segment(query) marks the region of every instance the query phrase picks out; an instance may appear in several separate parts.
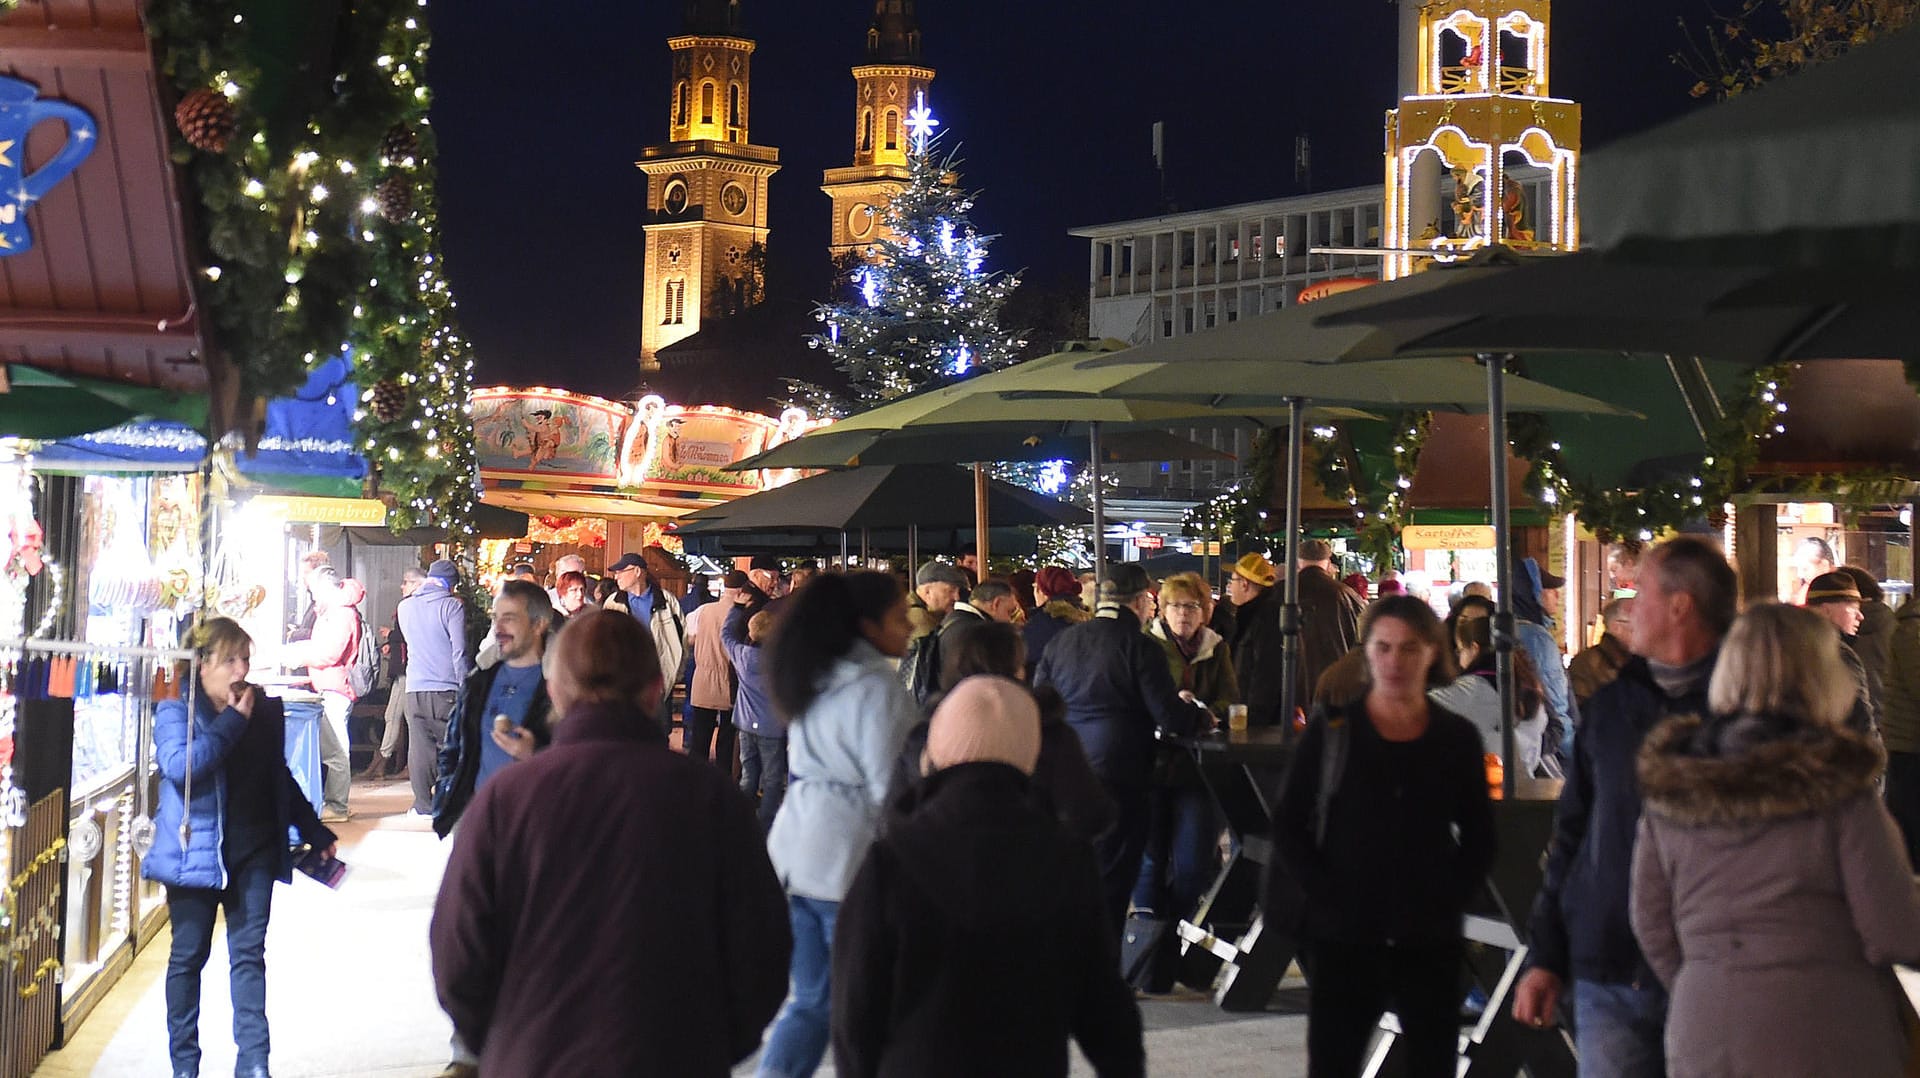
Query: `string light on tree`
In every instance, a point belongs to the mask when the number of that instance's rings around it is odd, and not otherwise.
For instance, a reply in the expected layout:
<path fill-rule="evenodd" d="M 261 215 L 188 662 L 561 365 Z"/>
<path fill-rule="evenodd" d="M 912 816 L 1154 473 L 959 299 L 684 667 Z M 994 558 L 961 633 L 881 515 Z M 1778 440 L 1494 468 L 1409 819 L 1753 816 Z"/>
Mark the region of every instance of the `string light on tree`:
<path fill-rule="evenodd" d="M 940 125 L 922 95 L 909 114 L 909 180 L 886 205 L 878 241 L 867 251 L 868 263 L 851 275 L 851 294 L 816 309 L 824 330 L 811 338 L 810 345 L 826 350 L 851 384 L 861 404 L 869 405 L 902 396 L 933 383 L 1002 367 L 1014 361 L 1023 342 L 1000 326 L 1001 307 L 1019 283 L 1018 275 L 986 271 L 986 257 L 991 238 L 978 233 L 971 220 L 974 197 L 958 185 L 959 160 L 940 151 Z"/>

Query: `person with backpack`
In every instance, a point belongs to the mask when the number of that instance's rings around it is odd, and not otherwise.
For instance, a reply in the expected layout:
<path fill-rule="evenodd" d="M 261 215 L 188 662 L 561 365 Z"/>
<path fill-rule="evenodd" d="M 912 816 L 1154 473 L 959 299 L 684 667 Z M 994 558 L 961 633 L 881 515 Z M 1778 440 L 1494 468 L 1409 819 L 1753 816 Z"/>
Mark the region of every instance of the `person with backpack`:
<path fill-rule="evenodd" d="M 900 674 L 907 690 L 924 712 L 930 707 L 930 701 L 943 690 L 940 681 L 942 669 L 941 649 L 947 637 L 957 629 L 989 620 L 983 613 L 968 602 L 970 582 L 957 567 L 934 559 L 922 565 L 915 574 L 916 594 L 924 605 L 929 628 L 912 639 L 908 653 L 900 665 Z"/>
<path fill-rule="evenodd" d="M 1270 917 L 1283 894 L 1298 893 L 1303 916 L 1299 929 L 1313 986 L 1307 1038 L 1311 1074 L 1356 1076 L 1381 1013 L 1393 1010 L 1403 1032 L 1407 1073 L 1414 1078 L 1454 1075 L 1460 1006 L 1464 910 L 1481 888 L 1495 856 L 1494 826 L 1480 735 L 1471 722 L 1432 703 L 1426 692 L 1445 681 L 1445 644 L 1439 619 L 1424 602 L 1396 595 L 1374 604 L 1360 625 L 1360 644 L 1367 661 L 1369 690 L 1350 704 L 1319 710 L 1301 737 L 1288 771 L 1274 819 L 1275 863 L 1269 866 Z"/>
<path fill-rule="evenodd" d="M 350 818 L 349 799 L 352 777 L 348 718 L 356 698 L 371 690 L 378 665 L 378 646 L 367 629 L 362 608 L 367 591 L 357 580 L 338 578 L 331 566 L 321 566 L 308 573 L 307 582 L 316 613 L 311 637 L 290 645 L 297 663 L 308 668 L 312 689 L 321 695 L 323 718 L 320 733 L 322 764 L 324 769 L 322 822 L 337 822 Z"/>

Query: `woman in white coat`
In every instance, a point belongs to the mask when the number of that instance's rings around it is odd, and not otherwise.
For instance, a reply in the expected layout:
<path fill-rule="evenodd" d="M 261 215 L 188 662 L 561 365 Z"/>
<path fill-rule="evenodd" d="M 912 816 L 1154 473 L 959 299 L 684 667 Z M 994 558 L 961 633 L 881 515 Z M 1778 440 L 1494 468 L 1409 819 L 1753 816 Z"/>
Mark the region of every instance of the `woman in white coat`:
<path fill-rule="evenodd" d="M 897 677 L 895 661 L 906 653 L 910 633 L 905 592 L 892 576 L 873 571 L 819 577 L 791 598 L 773 630 L 765 658 L 774 706 L 788 721 L 790 786 L 769 834 L 769 854 L 787 892 L 793 939 L 789 996 L 769 1037 L 757 1071 L 760 1078 L 806 1078 L 818 1068 L 829 1042 L 830 950 L 839 905 L 873 841 L 902 746 L 920 714 Z"/>

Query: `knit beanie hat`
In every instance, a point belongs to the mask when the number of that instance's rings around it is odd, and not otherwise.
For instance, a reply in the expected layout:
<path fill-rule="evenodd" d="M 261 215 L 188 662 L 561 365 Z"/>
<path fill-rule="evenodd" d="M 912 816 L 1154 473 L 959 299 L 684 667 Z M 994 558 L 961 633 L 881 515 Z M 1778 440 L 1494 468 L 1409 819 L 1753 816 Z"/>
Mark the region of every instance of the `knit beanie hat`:
<path fill-rule="evenodd" d="M 963 679 L 940 700 L 931 719 L 924 759 L 929 772 L 971 762 L 995 762 L 1008 764 L 1031 776 L 1040 751 L 1040 715 L 1031 692 L 1024 685 L 1003 676 L 977 675 Z"/>
<path fill-rule="evenodd" d="M 432 562 L 427 571 L 428 578 L 441 580 L 450 587 L 458 580 L 458 570 L 452 560 L 440 559 Z"/>
<path fill-rule="evenodd" d="M 1050 598 L 1068 598 L 1080 596 L 1083 591 L 1083 586 L 1077 577 L 1069 570 L 1060 566 L 1048 566 L 1041 569 L 1036 575 L 1035 582 L 1039 589 Z"/>

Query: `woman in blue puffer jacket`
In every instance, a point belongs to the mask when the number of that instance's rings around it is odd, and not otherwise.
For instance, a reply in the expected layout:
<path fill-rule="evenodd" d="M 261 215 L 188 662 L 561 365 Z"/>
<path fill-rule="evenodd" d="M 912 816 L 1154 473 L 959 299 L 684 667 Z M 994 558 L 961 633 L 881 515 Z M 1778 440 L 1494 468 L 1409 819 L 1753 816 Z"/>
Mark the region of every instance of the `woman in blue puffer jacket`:
<path fill-rule="evenodd" d="M 315 849 L 332 856 L 336 836 L 320 822 L 284 760 L 284 714 L 277 700 L 261 696 L 245 679 L 251 660 L 251 639 L 234 620 L 216 616 L 196 627 L 192 642 L 199 660 L 199 676 L 192 688 L 191 720 L 185 700 L 162 701 L 155 714 L 156 755 L 162 777 L 154 843 L 142 863 L 141 876 L 166 885 L 173 936 L 165 987 L 172 1073 L 178 1078 L 198 1075 L 200 1059 L 198 1032 L 200 977 L 210 953 L 216 910 L 225 909 L 236 1044 L 236 1075 L 267 1078 L 269 1038 L 266 1014 L 264 945 L 274 880 L 289 881 L 293 862 L 287 838 L 290 825 Z"/>

